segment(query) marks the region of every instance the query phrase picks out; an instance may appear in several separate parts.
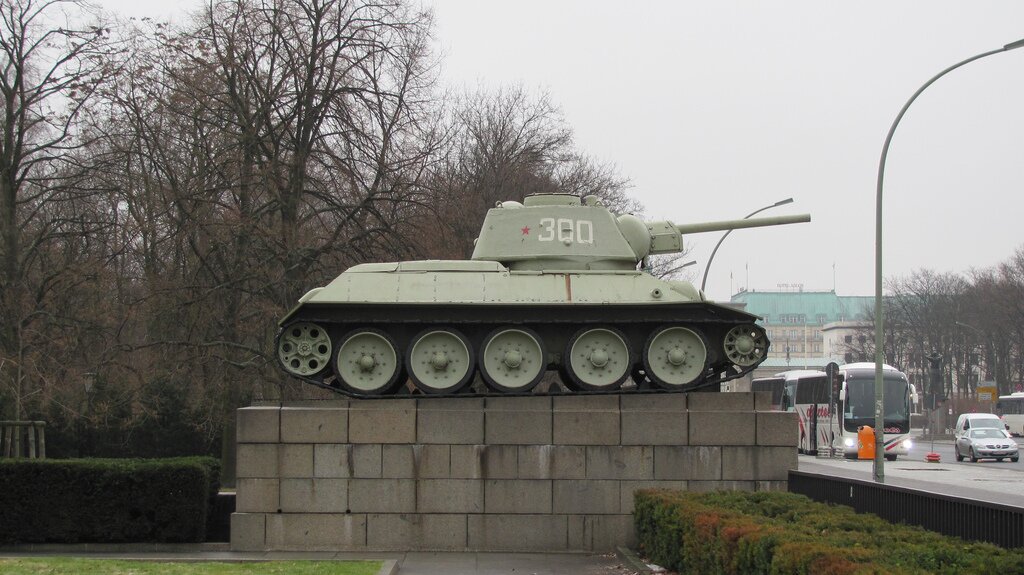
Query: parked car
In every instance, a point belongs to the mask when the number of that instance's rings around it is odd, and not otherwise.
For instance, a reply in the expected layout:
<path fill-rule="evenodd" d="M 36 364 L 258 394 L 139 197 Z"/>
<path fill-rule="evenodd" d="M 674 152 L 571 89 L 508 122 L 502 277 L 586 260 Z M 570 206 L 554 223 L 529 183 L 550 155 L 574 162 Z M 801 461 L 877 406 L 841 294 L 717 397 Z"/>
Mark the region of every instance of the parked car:
<path fill-rule="evenodd" d="M 993 428 L 972 428 L 957 438 L 954 447 L 956 461 L 962 461 L 966 457 L 970 458 L 972 462 L 976 462 L 980 459 L 987 458 L 992 458 L 1002 462 L 1006 457 L 1015 462 L 1019 461 L 1019 453 L 1017 444 L 1005 430 Z"/>

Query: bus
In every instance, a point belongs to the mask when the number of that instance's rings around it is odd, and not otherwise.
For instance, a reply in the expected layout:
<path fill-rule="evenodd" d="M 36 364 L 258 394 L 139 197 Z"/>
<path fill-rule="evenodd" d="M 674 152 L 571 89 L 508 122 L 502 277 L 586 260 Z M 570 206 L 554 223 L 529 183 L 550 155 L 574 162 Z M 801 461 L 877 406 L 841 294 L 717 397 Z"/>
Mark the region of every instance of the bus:
<path fill-rule="evenodd" d="M 1020 436 L 1024 435 L 1024 392 L 1016 392 L 1009 395 L 999 396 L 996 406 L 996 414 L 999 415 L 1007 426 L 1010 433 L 1015 436 Z"/>
<path fill-rule="evenodd" d="M 836 453 L 841 453 L 848 458 L 856 458 L 858 451 L 857 430 L 862 426 L 874 426 L 875 363 L 862 362 L 839 366 L 837 389 L 832 388 L 825 371 L 797 370 L 779 373 L 775 376 L 785 380 L 780 410 L 797 412 L 798 417 L 797 451 L 808 454 L 816 454 L 820 447 L 831 446 Z M 908 381 L 906 375 L 886 364 L 883 368 L 883 385 L 884 457 L 893 461 L 900 455 L 906 455 L 912 444 L 910 433 L 911 406 L 917 402 L 916 390 Z"/>
<path fill-rule="evenodd" d="M 771 396 L 771 402 L 772 410 L 776 411 L 780 410 L 781 402 L 783 394 L 785 379 L 777 376 L 775 377 L 770 377 L 754 379 L 751 383 L 751 390 L 755 392 L 762 391 L 770 392 Z"/>
<path fill-rule="evenodd" d="M 833 443 L 837 429 L 827 375 L 823 371 L 807 370 L 792 370 L 778 374 L 773 378 L 762 378 L 761 385 L 776 379 L 781 379 L 783 383 L 779 409 L 783 411 L 796 412 L 798 417 L 797 447 L 799 453 L 816 455 L 819 446 L 826 447 Z M 757 389 L 758 380 L 753 380 L 751 389 Z"/>
<path fill-rule="evenodd" d="M 866 425 L 874 427 L 875 423 L 874 403 L 875 395 L 875 363 L 861 362 L 840 366 L 841 388 L 837 410 L 841 415 L 841 435 L 832 445 L 841 450 L 847 458 L 856 458 L 858 449 L 857 432 L 859 427 Z M 883 365 L 882 379 L 883 390 L 884 455 L 887 460 L 895 460 L 898 455 L 906 455 L 912 444 L 910 433 L 910 422 L 911 406 L 918 401 L 916 390 L 909 382 L 905 374 L 888 365 Z"/>

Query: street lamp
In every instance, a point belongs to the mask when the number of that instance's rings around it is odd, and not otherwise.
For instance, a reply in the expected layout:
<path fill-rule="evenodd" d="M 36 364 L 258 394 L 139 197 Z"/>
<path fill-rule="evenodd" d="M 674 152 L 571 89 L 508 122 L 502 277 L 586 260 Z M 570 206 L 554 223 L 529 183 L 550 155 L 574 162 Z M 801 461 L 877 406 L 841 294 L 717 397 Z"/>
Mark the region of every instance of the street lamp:
<path fill-rule="evenodd" d="M 880 159 L 877 177 L 876 202 L 875 297 L 875 416 L 875 457 L 873 471 L 873 479 L 877 482 L 884 482 L 884 459 L 883 378 L 883 324 L 882 301 L 882 195 L 885 163 L 889 147 L 896 128 L 909 107 L 923 91 L 944 75 L 971 62 L 988 56 L 1024 47 L 1024 39 L 994 49 L 965 59 L 939 72 L 920 87 L 904 105 L 896 117 L 887 134 Z"/>
<path fill-rule="evenodd" d="M 701 287 L 701 291 L 704 292 L 709 270 L 714 257 L 723 241 L 734 230 L 730 229 L 724 233 L 716 244 L 708 259 L 702 281 Z M 747 219 L 761 212 L 772 208 L 791 203 L 794 201 L 792 197 L 779 201 L 771 205 L 763 207 L 748 214 L 742 219 Z"/>

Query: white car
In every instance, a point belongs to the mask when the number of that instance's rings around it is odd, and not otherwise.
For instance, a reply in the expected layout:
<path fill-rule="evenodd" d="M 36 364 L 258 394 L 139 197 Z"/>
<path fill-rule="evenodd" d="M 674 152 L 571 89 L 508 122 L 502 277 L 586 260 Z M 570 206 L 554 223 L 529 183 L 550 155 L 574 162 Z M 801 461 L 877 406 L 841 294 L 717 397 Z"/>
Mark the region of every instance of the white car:
<path fill-rule="evenodd" d="M 1001 429 L 987 428 L 975 428 L 969 430 L 957 438 L 954 447 L 956 461 L 962 461 L 966 457 L 970 458 L 972 462 L 976 462 L 980 459 L 987 458 L 993 458 L 999 461 L 1007 458 L 1016 463 L 1019 459 L 1019 453 L 1017 444 L 1008 433 Z"/>

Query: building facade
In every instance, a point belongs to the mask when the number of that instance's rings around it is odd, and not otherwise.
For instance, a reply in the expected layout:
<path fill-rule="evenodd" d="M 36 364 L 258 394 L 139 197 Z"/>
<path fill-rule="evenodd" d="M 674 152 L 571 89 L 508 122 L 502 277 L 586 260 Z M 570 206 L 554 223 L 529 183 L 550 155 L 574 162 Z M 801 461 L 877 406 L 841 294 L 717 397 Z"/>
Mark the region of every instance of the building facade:
<path fill-rule="evenodd" d="M 850 356 L 873 309 L 874 296 L 839 296 L 834 291 L 818 292 L 797 290 L 787 291 L 741 291 L 731 297 L 730 304 L 762 318 L 758 323 L 765 329 L 771 343 L 768 358 L 753 372 L 752 377 L 762 377 L 793 369 L 822 369 L 830 362 L 841 364 L 863 359 Z M 743 380 L 729 386 L 730 390 L 743 391 Z"/>

